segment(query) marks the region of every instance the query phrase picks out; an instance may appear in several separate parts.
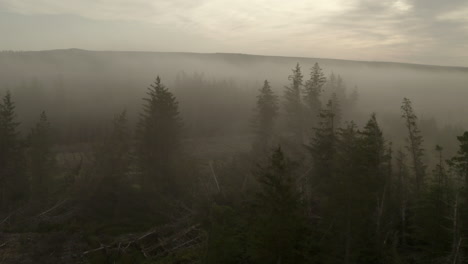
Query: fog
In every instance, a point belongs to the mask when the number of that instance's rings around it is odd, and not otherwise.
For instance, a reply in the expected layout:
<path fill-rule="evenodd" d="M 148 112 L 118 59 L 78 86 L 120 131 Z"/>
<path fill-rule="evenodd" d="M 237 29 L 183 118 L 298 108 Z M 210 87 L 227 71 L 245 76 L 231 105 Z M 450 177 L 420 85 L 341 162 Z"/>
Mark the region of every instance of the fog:
<path fill-rule="evenodd" d="M 0 52 L 0 137 L 0 174 L 2 181 L 0 212 L 0 227 L 4 236 L 0 252 L 10 263 L 28 263 L 35 257 L 48 263 L 167 263 L 282 263 L 351 263 L 426 263 L 433 259 L 446 259 L 453 263 L 465 263 L 467 257 L 457 252 L 466 250 L 466 215 L 457 213 L 466 203 L 466 150 L 468 119 L 468 68 L 386 62 L 340 60 L 336 59 L 250 55 L 244 54 L 65 50 Z M 379 248 L 370 247 L 368 243 L 380 244 Z"/>
<path fill-rule="evenodd" d="M 183 114 L 188 116 L 187 103 L 197 108 L 208 104 L 232 105 L 237 107 L 231 111 L 240 111 L 233 119 L 242 119 L 249 114 L 255 100 L 255 94 L 265 79 L 270 81 L 273 89 L 280 94 L 287 83 L 290 72 L 297 62 L 301 64 L 306 79 L 310 68 L 316 61 L 322 67 L 326 76 L 335 73 L 342 77 L 350 94 L 356 86 L 359 92 L 359 111 L 365 114 L 375 112 L 382 116 L 400 113 L 399 106 L 403 97 L 411 98 L 418 110 L 420 117 L 426 119 L 435 118 L 439 125 L 466 125 L 467 106 L 464 102 L 467 94 L 468 69 L 460 67 L 445 67 L 379 62 L 367 62 L 309 58 L 276 57 L 234 54 L 159 53 L 155 52 L 99 52 L 72 49 L 36 52 L 1 52 L 0 73 L 1 86 L 3 90 L 9 89 L 16 98 L 20 118 L 30 120 L 41 109 L 51 112 L 51 119 L 59 118 L 53 111 L 54 103 L 59 103 L 61 95 L 71 100 L 66 111 L 79 114 L 83 118 L 103 118 L 122 109 L 128 109 L 130 115 L 136 115 L 147 87 L 157 74 L 177 97 Z M 181 73 L 190 76 L 199 75 L 203 82 L 228 82 L 230 95 L 226 94 L 224 99 L 218 90 L 223 89 L 215 84 L 200 91 L 201 87 L 177 87 L 176 80 Z M 203 92 L 212 93 L 217 98 L 204 98 Z M 32 102 L 27 102 L 28 98 L 34 98 Z M 24 126 L 30 125 L 27 121 Z"/>
<path fill-rule="evenodd" d="M 468 69 L 460 67 L 446 67 L 396 63 L 352 61 L 314 58 L 300 58 L 229 54 L 168 53 L 148 52 L 102 52 L 71 49 L 35 52 L 2 52 L 0 56 L 0 86 L 4 91 L 10 90 L 17 104 L 17 113 L 21 123 L 20 129 L 26 133 L 35 122 L 40 111 L 47 111 L 50 120 L 60 128 L 71 126 L 100 126 L 117 112 L 126 110 L 131 122 L 136 123 L 147 88 L 159 75 L 163 82 L 177 97 L 188 137 L 247 136 L 251 134 L 250 122 L 253 112 L 257 93 L 264 80 L 268 80 L 276 93 L 281 97 L 292 68 L 299 62 L 306 80 L 313 64 L 318 63 L 327 77 L 331 74 L 340 75 L 344 81 L 348 95 L 357 90 L 359 97 L 356 112 L 349 119 L 361 124 L 366 121 L 370 113 L 376 112 L 384 128 L 393 131 L 394 121 L 400 118 L 400 104 L 404 97 L 411 98 L 421 120 L 433 120 L 440 129 L 449 126 L 462 130 L 467 124 L 468 106 L 465 102 L 468 91 Z M 322 101 L 326 102 L 329 95 L 325 89 Z"/>

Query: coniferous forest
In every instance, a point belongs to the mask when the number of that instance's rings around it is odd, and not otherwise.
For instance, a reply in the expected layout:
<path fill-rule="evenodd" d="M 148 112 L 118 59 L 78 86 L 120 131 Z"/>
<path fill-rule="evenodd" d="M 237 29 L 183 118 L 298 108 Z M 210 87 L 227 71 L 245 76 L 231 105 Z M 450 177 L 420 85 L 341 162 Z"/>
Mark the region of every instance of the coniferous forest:
<path fill-rule="evenodd" d="M 64 74 L 39 74 L 30 79 L 2 73 L 0 111 L 0 263 L 233 263 L 400 264 L 460 264 L 468 262 L 468 132 L 458 123 L 442 126 L 431 116 L 421 116 L 415 100 L 429 96 L 432 88 L 414 95 L 414 90 L 395 89 L 398 103 L 374 108 L 362 101 L 370 90 L 360 90 L 358 81 L 352 74 L 342 75 L 319 62 L 288 64 L 289 71 L 275 71 L 273 80 L 262 78 L 263 72 L 250 72 L 249 82 L 233 73 L 234 78 L 216 78 L 200 73 L 152 74 L 152 79 L 124 82 L 126 76 L 108 73 L 100 79 L 86 80 L 95 69 L 73 73 L 73 66 Z M 27 61 L 30 54 L 5 52 L 2 59 Z M 406 76 L 395 76 L 395 86 L 405 81 Z M 91 56 L 76 51 L 69 51 L 74 56 Z M 439 70 L 430 68 L 428 75 Z"/>

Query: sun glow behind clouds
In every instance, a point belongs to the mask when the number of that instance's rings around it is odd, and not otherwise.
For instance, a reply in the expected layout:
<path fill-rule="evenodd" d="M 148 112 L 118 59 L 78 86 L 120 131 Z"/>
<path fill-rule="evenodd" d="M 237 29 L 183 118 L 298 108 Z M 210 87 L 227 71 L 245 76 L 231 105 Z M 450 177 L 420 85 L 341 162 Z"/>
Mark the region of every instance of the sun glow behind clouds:
<path fill-rule="evenodd" d="M 427 14 L 427 7 L 435 8 L 423 1 L 408 0 L 245 0 L 63 0 L 0 0 L 0 12 L 25 15 L 32 18 L 40 16 L 76 16 L 88 21 L 81 29 L 81 36 L 58 32 L 56 44 L 66 39 L 70 44 L 86 36 L 90 24 L 106 24 L 106 27 L 114 26 L 119 35 L 112 38 L 112 42 L 104 37 L 100 41 L 100 50 L 108 43 L 109 49 L 132 50 L 141 50 L 149 47 L 153 50 L 175 51 L 260 53 L 260 54 L 329 57 L 351 59 L 408 61 L 422 63 L 445 63 L 424 58 L 425 54 L 431 56 L 442 51 L 456 60 L 460 58 L 460 54 L 447 54 L 458 50 L 468 41 L 461 32 L 466 33 L 468 21 L 468 7 L 454 4 L 444 5 L 444 8 L 431 10 Z M 143 42 L 131 39 L 139 33 L 143 36 L 150 34 Z M 183 43 L 171 43 L 169 39 L 184 39 Z M 451 34 L 450 38 L 440 38 L 440 32 Z M 33 47 L 34 42 L 22 42 L 17 45 L 29 45 Z M 448 30 L 437 32 L 443 26 L 449 26 Z M 0 49 L 14 49 L 15 47 L 3 47 L 0 41 Z M 162 31 L 170 38 L 160 38 Z M 82 48 L 93 49 L 93 45 Z M 27 36 L 27 26 L 23 35 Z M 4 25 L 5 30 L 12 27 Z M 122 27 L 122 23 L 130 26 Z"/>
<path fill-rule="evenodd" d="M 393 5 L 394 8 L 401 12 L 406 12 L 412 9 L 412 5 L 407 2 L 407 1 L 402 0 L 398 0 L 394 2 Z"/>
<path fill-rule="evenodd" d="M 260 20 L 273 21 L 288 17 L 293 21 L 302 17 L 323 17 L 341 12 L 349 8 L 355 1 L 345 0 L 312 1 L 304 0 L 292 0 L 288 1 L 280 0 L 239 0 L 235 1 L 227 0 L 122 0 L 86 0 L 76 1 L 52 0 L 0 0 L 0 10 L 10 12 L 24 14 L 71 14 L 97 20 L 129 20 L 142 21 L 159 24 L 167 22 L 168 23 L 194 21 L 201 23 L 206 22 L 212 22 L 212 17 L 221 20 L 234 19 L 233 23 L 241 20 L 247 22 L 256 22 Z"/>

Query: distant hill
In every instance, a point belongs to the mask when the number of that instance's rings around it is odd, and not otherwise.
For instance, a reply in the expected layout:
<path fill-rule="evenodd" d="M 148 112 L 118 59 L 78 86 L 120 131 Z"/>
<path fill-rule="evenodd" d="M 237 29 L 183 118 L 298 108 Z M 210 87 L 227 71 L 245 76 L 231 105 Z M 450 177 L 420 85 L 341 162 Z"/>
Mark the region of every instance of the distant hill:
<path fill-rule="evenodd" d="M 335 59 L 270 56 L 222 53 L 146 52 L 118 51 L 91 51 L 76 49 L 11 52 L 0 52 L 0 90 L 7 88 L 22 96 L 17 88 L 37 81 L 47 91 L 57 94 L 57 86 L 61 81 L 68 91 L 72 91 L 74 100 L 81 102 L 88 102 L 104 104 L 107 96 L 112 99 L 114 105 L 122 104 L 129 109 L 138 109 L 135 105 L 144 94 L 146 88 L 156 76 L 160 75 L 167 86 L 171 87 L 181 72 L 188 74 L 198 73 L 204 75 L 205 80 L 227 80 L 236 82 L 238 88 L 246 91 L 246 96 L 254 96 L 262 81 L 266 79 L 270 80 L 274 89 L 280 92 L 287 82 L 290 70 L 297 63 L 302 64 L 304 77 L 308 79 L 308 71 L 315 62 L 319 63 L 327 75 L 333 73 L 341 75 L 346 83 L 349 93 L 356 85 L 360 94 L 360 105 L 363 112 L 398 113 L 400 103 L 403 97 L 408 97 L 413 100 L 417 111 L 423 118 L 435 116 L 440 123 L 449 123 L 464 124 L 468 123 L 464 116 L 468 116 L 468 105 L 465 100 L 468 96 L 468 68 L 386 62 L 340 60 Z"/>

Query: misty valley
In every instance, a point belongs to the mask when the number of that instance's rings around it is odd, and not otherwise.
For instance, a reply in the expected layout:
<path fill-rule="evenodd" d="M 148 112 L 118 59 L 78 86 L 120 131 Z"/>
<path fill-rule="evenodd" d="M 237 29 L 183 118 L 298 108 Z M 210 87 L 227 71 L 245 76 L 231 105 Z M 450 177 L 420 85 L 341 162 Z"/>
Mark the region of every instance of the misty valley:
<path fill-rule="evenodd" d="M 459 264 L 468 262 L 468 68 L 414 64 L 296 57 L 264 56 L 224 53 L 130 52 L 61 49 L 44 51 L 0 51 L 0 263 L 180 263 L 365 264 L 430 263 Z"/>

